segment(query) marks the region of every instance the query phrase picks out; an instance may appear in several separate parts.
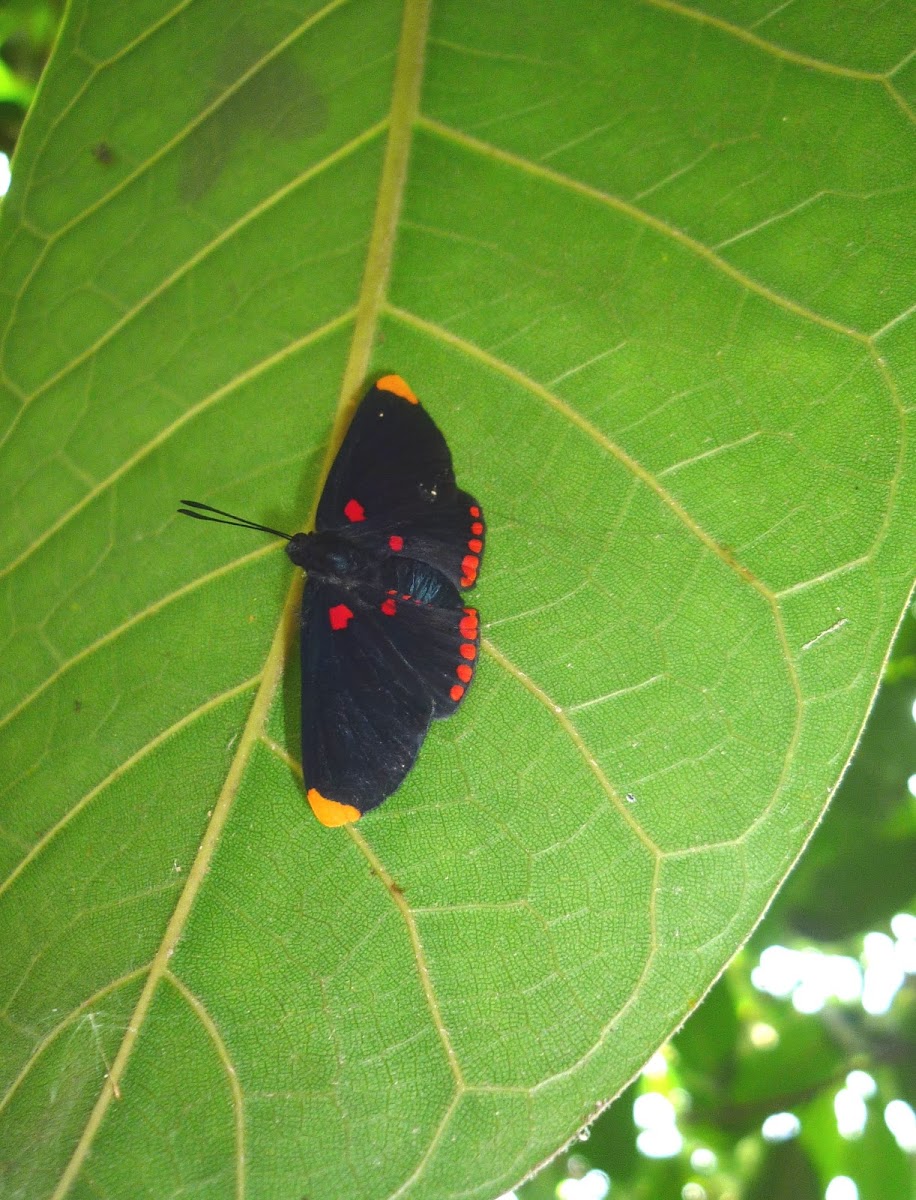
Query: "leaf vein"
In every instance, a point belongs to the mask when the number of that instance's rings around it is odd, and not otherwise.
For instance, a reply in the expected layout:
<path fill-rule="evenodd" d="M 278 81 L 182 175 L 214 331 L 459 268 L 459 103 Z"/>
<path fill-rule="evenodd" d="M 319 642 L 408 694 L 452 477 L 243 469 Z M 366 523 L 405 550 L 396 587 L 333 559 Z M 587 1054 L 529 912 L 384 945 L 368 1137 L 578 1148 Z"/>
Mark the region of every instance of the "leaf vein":
<path fill-rule="evenodd" d="M 253 221 L 279 203 L 299 187 L 331 167 L 376 137 L 385 129 L 387 122 L 382 120 L 345 144 L 324 159 L 308 168 L 266 197 L 187 258 L 121 316 L 104 332 L 28 395 L 0 440 L 0 449 L 9 440 L 27 410 L 35 400 L 91 358 L 149 306 Z"/>
<path fill-rule="evenodd" d="M 486 142 L 429 117 L 420 116 L 418 126 L 439 137 L 459 145 L 480 156 L 493 159 L 618 211 L 678 244 L 747 290 L 753 292 L 770 303 L 806 320 L 861 343 L 867 342 L 867 335 L 819 313 L 776 291 L 739 269 L 702 242 L 658 217 L 619 197 L 490 143 Z"/>
<path fill-rule="evenodd" d="M 755 576 L 709 534 L 699 524 L 671 493 L 658 482 L 658 478 L 571 406 L 535 380 L 483 349 L 442 327 L 390 304 L 387 309 L 391 316 L 461 351 L 511 379 L 520 386 L 536 395 L 621 463 L 634 477 L 647 486 L 694 536 L 743 580 L 757 591 L 772 605 L 773 595 L 769 588 Z"/>
<path fill-rule="evenodd" d="M 204 702 L 149 740 L 115 768 L 102 780 L 76 802 L 41 837 L 4 880 L 0 882 L 0 897 L 62 831 L 100 794 L 146 757 L 201 716 L 251 689 L 259 682 L 260 676 L 255 676 Z"/>
<path fill-rule="evenodd" d="M 56 1040 L 65 1029 L 85 1014 L 92 1011 L 100 1000 L 116 991 L 121 987 L 142 977 L 149 970 L 149 964 L 144 964 L 108 982 L 60 1020 L 38 1041 L 0 1100 L 0 1114 L 4 1110 L 33 1067 L 47 1048 Z"/>
<path fill-rule="evenodd" d="M 722 18 L 677 2 L 677 0 L 642 0 L 646 4 L 716 29 L 751 45 L 769 55 L 812 70 L 855 80 L 887 84 L 889 73 L 868 71 L 863 69 L 843 66 L 789 49 Z"/>
<path fill-rule="evenodd" d="M 388 281 L 395 233 L 402 204 L 411 135 L 417 111 L 430 0 L 406 0 L 401 29 L 386 146 L 379 185 L 378 198 L 356 313 L 353 338 L 343 377 L 340 404 L 325 463 L 325 475 L 343 432 L 348 404 L 365 373 Z M 127 1064 L 157 988 L 182 933 L 217 848 L 254 745 L 259 742 L 289 652 L 303 583 L 298 576 L 291 584 L 276 633 L 259 679 L 258 689 L 228 773 L 180 897 L 167 926 L 132 1017 L 130 1028 L 122 1041 L 112 1067 L 110 1084 L 116 1086 Z M 51 1200 L 61 1200 L 79 1175 L 114 1093 L 110 1085 L 101 1092 Z"/>
<path fill-rule="evenodd" d="M 77 652 L 58 666 L 53 673 L 44 680 L 16 705 L 0 718 L 0 729 L 13 720 L 61 677 L 80 663 L 145 621 L 153 617 L 170 605 L 221 577 L 229 574 L 263 557 L 277 552 L 281 545 L 272 543 L 230 561 L 190 581 L 158 598 L 152 603 Z"/>
<path fill-rule="evenodd" d="M 16 319 L 19 299 L 39 270 L 56 242 L 85 219 L 120 194 L 125 188 L 179 144 L 267 64 L 319 20 L 350 0 L 332 0 L 329 4 L 310 17 L 267 53 L 255 61 L 238 79 L 154 154 L 121 179 L 109 192 L 51 234 L 33 231 L 46 242 L 14 299 L 0 345 L 0 360 L 4 360 L 7 339 Z M 281 198 L 309 176 L 329 165 L 372 136 L 376 127 L 371 128 L 296 178 L 251 210 L 188 260 L 180 270 L 188 269 L 242 225 Z M 135 309 L 116 323 L 104 338 L 75 359 L 28 397 L 24 406 L 92 353 L 132 316 Z M 71 99 L 60 116 L 61 121 L 88 87 L 99 70 L 108 64 L 103 62 L 97 66 Z M 145 297 L 139 308 L 146 305 L 179 276 L 176 272 Z M 185 6 L 179 5 L 163 19 L 151 26 L 147 34 L 154 33 Z M 0 441 L 1 448 L 21 417 L 21 410 Z"/>
<path fill-rule="evenodd" d="M 12 573 L 74 517 L 163 444 L 188 423 L 233 392 L 308 345 L 336 331 L 353 318 L 354 310 L 350 309 L 320 327 L 305 334 L 247 368 L 186 410 L 135 451 L 118 467 L 57 518 L 27 547 L 15 558 L 0 569 L 0 579 Z"/>
<path fill-rule="evenodd" d="M 236 1161 L 236 1200 L 243 1200 L 245 1187 L 246 1144 L 245 1139 L 244 1102 L 238 1075 L 227 1046 L 212 1016 L 201 999 L 177 976 L 167 968 L 163 973 L 163 979 L 170 983 L 189 1007 L 203 1027 L 214 1046 L 221 1065 L 226 1075 L 232 1099 Z"/>

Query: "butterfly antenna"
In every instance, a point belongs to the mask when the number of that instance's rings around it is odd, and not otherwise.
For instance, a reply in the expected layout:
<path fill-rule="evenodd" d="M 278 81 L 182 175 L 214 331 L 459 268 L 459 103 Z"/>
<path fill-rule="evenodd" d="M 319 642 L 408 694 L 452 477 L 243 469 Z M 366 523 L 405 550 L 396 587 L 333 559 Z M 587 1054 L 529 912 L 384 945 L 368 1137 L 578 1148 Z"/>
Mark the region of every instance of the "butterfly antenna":
<path fill-rule="evenodd" d="M 183 507 L 176 510 L 181 514 L 200 520 L 223 524 L 260 531 L 277 536 L 288 541 L 292 539 L 291 535 L 265 525 L 251 521 L 247 519 L 203 503 L 190 500 L 180 500 Z M 218 516 L 205 515 L 209 513 L 218 514 Z"/>

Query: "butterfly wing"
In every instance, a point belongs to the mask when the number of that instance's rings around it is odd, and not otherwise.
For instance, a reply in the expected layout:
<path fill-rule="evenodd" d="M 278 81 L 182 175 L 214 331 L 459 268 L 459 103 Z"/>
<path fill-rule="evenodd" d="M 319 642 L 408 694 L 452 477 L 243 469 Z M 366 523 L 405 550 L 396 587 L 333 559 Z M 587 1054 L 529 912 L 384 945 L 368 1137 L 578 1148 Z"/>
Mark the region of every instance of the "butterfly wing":
<path fill-rule="evenodd" d="M 440 430 L 400 376 L 384 376 L 366 394 L 355 415 L 329 473 L 316 514 L 317 531 L 345 531 L 354 542 L 377 552 L 403 555 L 433 566 L 457 587 L 468 588 L 476 582 L 484 547 L 485 525 L 481 507 L 473 497 L 457 487 L 449 449 Z"/>
<path fill-rule="evenodd" d="M 473 675 L 479 644 L 477 611 L 463 607 L 459 593 L 448 580 L 421 564 L 391 559 L 383 583 L 349 589 L 308 581 L 303 598 L 301 637 L 302 673 L 302 760 L 308 799 L 318 819 L 327 826 L 352 822 L 393 794 L 413 765 L 433 718 L 449 716 L 459 706 Z"/>
<path fill-rule="evenodd" d="M 380 634 L 388 639 L 412 672 L 416 675 L 433 700 L 433 718 L 441 719 L 452 715 L 461 702 L 474 676 L 479 649 L 479 617 L 476 609 L 465 606 L 457 588 L 439 572 L 423 563 L 395 556 L 383 565 L 385 594 L 377 609 L 384 619 L 380 622 Z"/>

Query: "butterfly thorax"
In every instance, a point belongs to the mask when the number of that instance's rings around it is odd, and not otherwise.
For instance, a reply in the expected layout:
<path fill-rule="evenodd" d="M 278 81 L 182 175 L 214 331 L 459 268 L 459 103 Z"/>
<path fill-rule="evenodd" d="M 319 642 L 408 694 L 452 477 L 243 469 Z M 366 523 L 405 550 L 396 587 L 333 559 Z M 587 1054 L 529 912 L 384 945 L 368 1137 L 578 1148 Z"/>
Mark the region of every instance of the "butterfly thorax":
<path fill-rule="evenodd" d="M 287 544 L 286 551 L 292 562 L 307 572 L 310 577 L 320 582 L 345 583 L 355 578 L 365 578 L 373 573 L 377 557 L 362 547 L 357 546 L 343 535 L 336 532 L 327 532 L 299 533 L 293 536 Z"/>

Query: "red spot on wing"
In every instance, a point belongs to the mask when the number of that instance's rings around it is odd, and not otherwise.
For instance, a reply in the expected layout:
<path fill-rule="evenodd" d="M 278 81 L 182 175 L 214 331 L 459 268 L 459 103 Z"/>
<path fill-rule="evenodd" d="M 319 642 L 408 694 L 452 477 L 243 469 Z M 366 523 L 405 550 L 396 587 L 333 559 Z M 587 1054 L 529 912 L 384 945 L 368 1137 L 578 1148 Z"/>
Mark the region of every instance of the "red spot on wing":
<path fill-rule="evenodd" d="M 396 603 L 392 598 L 387 598 L 380 606 L 381 610 L 385 615 L 392 616 L 396 614 Z"/>
<path fill-rule="evenodd" d="M 477 610 L 472 608 L 464 608 L 463 613 L 458 623 L 461 636 L 465 640 L 460 643 L 458 649 L 461 660 L 455 667 L 455 674 L 461 683 L 452 685 L 449 694 L 453 702 L 457 703 L 463 696 L 473 677 L 474 669 L 471 664 L 476 659 L 478 651 L 475 643 L 479 633 L 479 620 Z"/>
<path fill-rule="evenodd" d="M 461 586 L 466 588 L 475 582 L 479 566 L 479 557 L 475 554 L 468 554 L 462 559 L 461 566 L 462 573 Z"/>
<path fill-rule="evenodd" d="M 459 622 L 459 629 L 462 637 L 468 640 L 472 640 L 476 638 L 478 629 L 478 618 L 476 610 L 470 609 L 466 609 L 465 614 Z"/>
<path fill-rule="evenodd" d="M 363 507 L 355 498 L 351 498 L 344 507 L 343 511 L 348 520 L 352 522 L 359 522 L 365 520 L 365 511 Z"/>
<path fill-rule="evenodd" d="M 398 552 L 402 550 L 404 545 L 404 541 L 402 537 L 398 535 L 391 535 L 389 539 L 389 546 L 392 551 Z"/>
<path fill-rule="evenodd" d="M 344 629 L 353 617 L 353 612 L 344 604 L 340 604 L 329 608 L 328 613 L 331 628 L 336 631 Z"/>
<path fill-rule="evenodd" d="M 471 587 L 476 581 L 480 563 L 479 555 L 482 553 L 483 547 L 484 524 L 481 518 L 481 510 L 477 504 L 469 505 L 469 512 L 472 519 L 470 530 L 471 536 L 467 543 L 467 548 L 471 553 L 463 558 L 461 566 L 462 570 L 461 587 Z"/>

